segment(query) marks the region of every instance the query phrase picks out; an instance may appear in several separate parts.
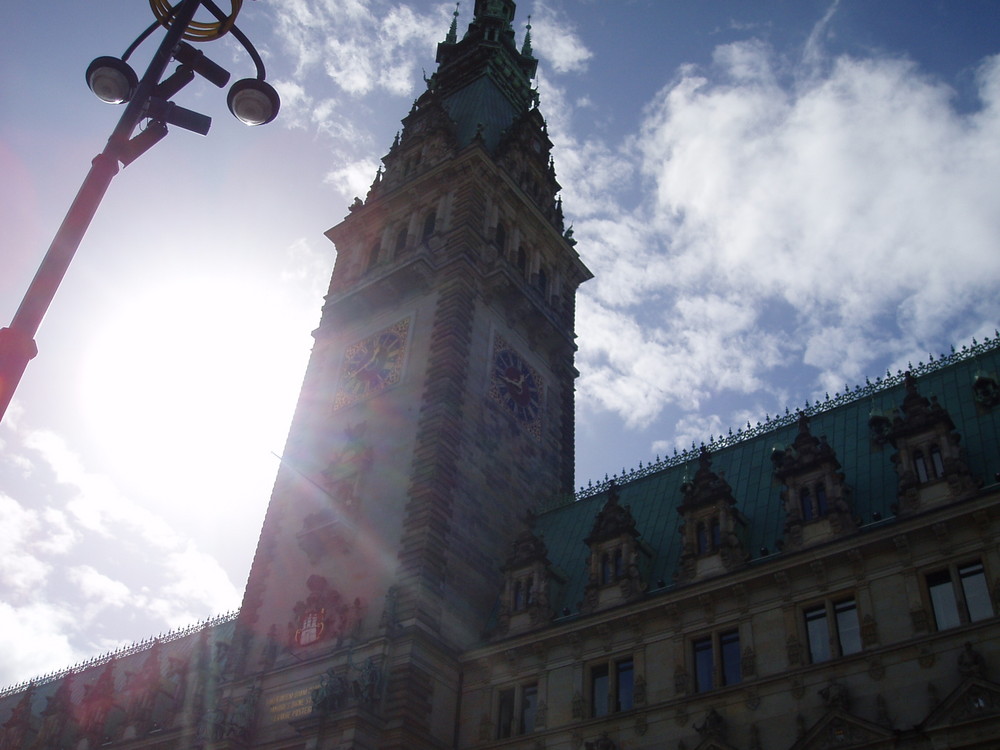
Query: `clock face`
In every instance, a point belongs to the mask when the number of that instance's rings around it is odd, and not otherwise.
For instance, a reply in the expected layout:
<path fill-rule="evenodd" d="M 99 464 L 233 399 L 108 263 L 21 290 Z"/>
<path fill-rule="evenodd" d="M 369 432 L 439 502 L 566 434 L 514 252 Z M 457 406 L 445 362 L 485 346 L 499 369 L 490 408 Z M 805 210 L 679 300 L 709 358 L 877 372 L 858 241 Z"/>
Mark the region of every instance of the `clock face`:
<path fill-rule="evenodd" d="M 509 413 L 533 435 L 539 439 L 541 434 L 541 403 L 543 388 L 542 380 L 536 370 L 531 366 L 498 335 L 495 340 L 489 390 L 490 397 Z"/>
<path fill-rule="evenodd" d="M 349 346 L 345 352 L 338 389 L 334 402 L 335 409 L 357 402 L 400 381 L 405 353 L 409 323 L 408 317 L 390 327 L 376 333 Z"/>

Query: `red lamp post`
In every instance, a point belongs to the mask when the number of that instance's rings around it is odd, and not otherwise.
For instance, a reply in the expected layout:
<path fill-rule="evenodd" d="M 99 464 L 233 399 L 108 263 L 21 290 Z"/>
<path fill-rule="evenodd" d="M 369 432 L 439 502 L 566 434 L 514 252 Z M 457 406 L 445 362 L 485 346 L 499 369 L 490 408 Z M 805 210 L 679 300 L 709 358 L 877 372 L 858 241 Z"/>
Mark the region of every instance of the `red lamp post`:
<path fill-rule="evenodd" d="M 255 48 L 234 24 L 243 0 L 231 0 L 231 12 L 227 15 L 211 0 L 182 0 L 174 7 L 166 0 L 148 0 L 157 20 L 138 37 L 121 58 L 99 57 L 87 69 L 87 84 L 103 102 L 128 105 L 103 150 L 95 159 L 8 327 L 0 329 L 0 420 L 4 415 L 29 361 L 38 353 L 34 338 L 44 316 L 120 164 L 125 167 L 168 134 L 167 124 L 207 135 L 212 119 L 174 104 L 170 99 L 198 74 L 220 88 L 228 83 L 230 74 L 182 39 L 209 41 L 230 32 L 244 46 L 257 67 L 257 77 L 236 82 L 227 97 L 231 113 L 249 126 L 271 122 L 280 108 L 277 93 L 265 80 L 264 66 Z M 141 80 L 125 62 L 132 51 L 161 25 L 167 31 Z M 208 23 L 194 21 L 195 12 L 203 5 L 218 20 Z M 163 74 L 172 58 L 180 64 L 174 73 L 163 80 Z M 145 129 L 133 135 L 142 121 L 149 120 Z"/>

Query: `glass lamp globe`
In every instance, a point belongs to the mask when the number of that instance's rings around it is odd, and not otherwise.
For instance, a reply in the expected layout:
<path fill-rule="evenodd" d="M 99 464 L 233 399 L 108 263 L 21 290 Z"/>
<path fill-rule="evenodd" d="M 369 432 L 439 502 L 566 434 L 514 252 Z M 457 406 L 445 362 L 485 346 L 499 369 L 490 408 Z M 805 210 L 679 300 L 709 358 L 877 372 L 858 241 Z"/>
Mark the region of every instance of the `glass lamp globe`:
<path fill-rule="evenodd" d="M 95 95 L 104 102 L 112 104 L 119 104 L 129 101 L 133 96 L 138 85 L 138 79 L 135 73 L 128 64 L 117 58 L 106 56 L 95 59 L 89 66 L 86 73 L 87 85 Z"/>
<path fill-rule="evenodd" d="M 252 126 L 269 123 L 275 118 L 279 110 L 280 102 L 278 95 L 274 88 L 264 81 L 256 79 L 244 79 L 237 82 L 231 87 L 227 98 L 227 102 L 230 110 L 235 117 L 246 124 Z"/>

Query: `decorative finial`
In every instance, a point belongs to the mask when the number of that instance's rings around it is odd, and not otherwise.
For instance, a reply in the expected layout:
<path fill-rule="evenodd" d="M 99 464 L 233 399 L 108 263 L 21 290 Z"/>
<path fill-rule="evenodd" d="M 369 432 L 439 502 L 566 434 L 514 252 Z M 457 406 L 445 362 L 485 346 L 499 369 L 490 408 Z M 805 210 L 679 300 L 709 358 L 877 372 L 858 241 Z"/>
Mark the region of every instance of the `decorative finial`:
<path fill-rule="evenodd" d="M 455 9 L 449 31 L 444 43 L 453 44 L 457 43 L 457 21 L 459 14 L 459 7 L 460 3 L 456 2 Z"/>
<path fill-rule="evenodd" d="M 523 46 L 521 52 L 522 55 L 526 57 L 532 57 L 531 36 L 531 16 L 529 15 L 527 20 L 526 29 Z"/>

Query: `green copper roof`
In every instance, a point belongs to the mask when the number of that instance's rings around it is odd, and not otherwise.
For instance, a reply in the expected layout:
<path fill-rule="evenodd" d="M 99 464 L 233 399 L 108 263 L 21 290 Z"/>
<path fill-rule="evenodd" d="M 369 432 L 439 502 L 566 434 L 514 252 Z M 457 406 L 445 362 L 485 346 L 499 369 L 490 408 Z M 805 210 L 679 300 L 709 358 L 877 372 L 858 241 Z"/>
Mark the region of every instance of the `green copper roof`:
<path fill-rule="evenodd" d="M 503 132 L 517 116 L 533 107 L 535 96 L 530 83 L 537 67 L 537 60 L 531 55 L 530 39 L 526 38 L 523 53 L 517 50 L 511 25 L 516 5 L 508 0 L 480 0 L 476 3 L 474 16 L 462 41 L 456 41 L 455 22 L 437 51 L 438 69 L 429 82 L 429 93 L 438 98 L 456 125 L 456 134 L 460 148 L 469 145 L 478 133 L 489 149 L 495 148 Z"/>
<path fill-rule="evenodd" d="M 893 507 L 898 501 L 898 481 L 891 458 L 895 451 L 891 444 L 879 445 L 872 440 L 868 417 L 873 412 L 890 414 L 901 406 L 905 392 L 902 373 L 807 408 L 811 435 L 825 438 L 834 451 L 851 491 L 852 514 L 860 519 L 859 535 L 872 526 L 894 523 Z M 709 444 L 713 471 L 726 479 L 749 526 L 745 550 L 752 563 L 781 553 L 778 548 L 786 518 L 780 494 L 782 486 L 774 476 L 771 451 L 789 446 L 799 432 L 795 413 Z M 1000 467 L 1000 453 L 996 448 L 1000 434 L 1000 404 L 988 409 L 977 403 L 972 385 L 978 373 L 986 373 L 997 383 L 1000 372 L 1000 337 L 913 369 L 920 395 L 936 398 L 949 414 L 961 439 L 964 459 L 972 474 L 986 485 L 995 484 Z M 690 452 L 617 478 L 620 505 L 629 506 L 644 548 L 651 554 L 643 574 L 653 596 L 660 581 L 672 588 L 682 541 L 679 531 L 682 520 L 676 509 L 682 500 L 681 485 L 696 472 L 698 452 Z M 575 616 L 586 584 L 588 548 L 584 543 L 608 497 L 608 484 L 581 492 L 573 501 L 539 514 L 532 529 L 543 539 L 556 572 L 568 579 L 549 600 L 558 618 L 565 608 Z"/>
<path fill-rule="evenodd" d="M 505 95 L 487 78 L 481 78 L 454 94 L 445 101 L 444 105 L 449 115 L 456 125 L 456 136 L 461 147 L 467 145 L 479 134 L 488 149 L 492 152 L 496 147 L 502 134 L 514 121 L 516 112 Z"/>

